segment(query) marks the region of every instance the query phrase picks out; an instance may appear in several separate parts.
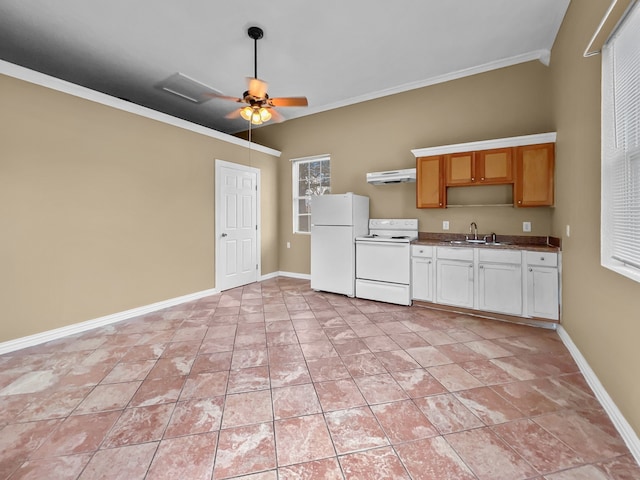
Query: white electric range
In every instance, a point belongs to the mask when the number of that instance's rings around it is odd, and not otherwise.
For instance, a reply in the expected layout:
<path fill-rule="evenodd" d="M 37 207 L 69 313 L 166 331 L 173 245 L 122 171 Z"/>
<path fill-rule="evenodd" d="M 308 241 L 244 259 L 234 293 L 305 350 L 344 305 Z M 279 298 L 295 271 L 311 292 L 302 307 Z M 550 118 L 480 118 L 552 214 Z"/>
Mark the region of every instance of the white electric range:
<path fill-rule="evenodd" d="M 418 238 L 418 219 L 369 219 L 369 235 L 356 237 L 355 241 L 356 251 L 356 279 L 355 296 L 359 298 L 374 300 L 403 305 L 411 305 L 411 294 L 410 283 L 411 273 L 410 242 Z"/>

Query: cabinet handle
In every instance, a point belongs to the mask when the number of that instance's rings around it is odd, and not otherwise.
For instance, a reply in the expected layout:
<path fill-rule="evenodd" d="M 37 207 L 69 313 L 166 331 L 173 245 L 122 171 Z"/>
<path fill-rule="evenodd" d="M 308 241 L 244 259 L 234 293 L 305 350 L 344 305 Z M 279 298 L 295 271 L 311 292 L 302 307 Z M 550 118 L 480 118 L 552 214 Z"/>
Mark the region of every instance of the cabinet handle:
<path fill-rule="evenodd" d="M 483 177 L 481 177 L 481 181 L 484 181 L 486 179 Z"/>
<path fill-rule="evenodd" d="M 518 204 L 521 204 L 523 202 L 520 200 L 519 199 Z"/>
<path fill-rule="evenodd" d="M 432 262 L 430 259 L 427 263 L 427 264 L 431 264 Z"/>
<path fill-rule="evenodd" d="M 227 237 L 227 234 L 226 233 L 222 233 L 221 236 L 223 237 Z"/>
<path fill-rule="evenodd" d="M 469 267 L 469 280 L 473 280 L 473 264 L 470 264 Z"/>
<path fill-rule="evenodd" d="M 532 272 L 533 270 L 530 266 L 528 269 L 529 272 Z"/>
<path fill-rule="evenodd" d="M 482 265 L 480 265 L 479 268 L 482 269 L 485 267 Z"/>
<path fill-rule="evenodd" d="M 540 261 L 544 261 L 545 259 L 545 257 L 540 257 Z"/>
<path fill-rule="evenodd" d="M 473 176 L 471 179 L 472 182 L 476 180 L 475 179 Z"/>

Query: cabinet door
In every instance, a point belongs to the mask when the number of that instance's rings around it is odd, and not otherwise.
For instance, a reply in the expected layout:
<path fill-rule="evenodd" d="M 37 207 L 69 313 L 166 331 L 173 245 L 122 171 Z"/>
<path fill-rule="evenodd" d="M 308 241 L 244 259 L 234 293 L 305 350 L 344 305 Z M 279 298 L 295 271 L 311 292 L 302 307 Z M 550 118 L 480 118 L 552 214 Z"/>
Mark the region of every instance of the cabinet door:
<path fill-rule="evenodd" d="M 473 262 L 442 259 L 438 259 L 436 263 L 437 272 L 436 293 L 436 302 L 444 304 L 469 308 L 473 308 L 474 304 L 474 275 Z"/>
<path fill-rule="evenodd" d="M 420 257 L 416 257 L 412 259 L 412 299 L 419 300 L 433 302 L 433 283 L 434 275 L 433 262 L 432 258 Z"/>
<path fill-rule="evenodd" d="M 475 161 L 474 163 L 475 156 L 474 152 L 462 153 L 450 154 L 445 156 L 446 172 L 446 185 L 449 186 L 471 185 L 476 182 Z"/>
<path fill-rule="evenodd" d="M 418 157 L 416 163 L 416 208 L 445 208 L 446 204 L 446 190 L 444 184 L 444 161 L 442 156 L 435 156 L 431 157 Z"/>
<path fill-rule="evenodd" d="M 554 143 L 549 144 L 531 145 L 518 147 L 516 151 L 516 179 L 514 189 L 514 200 L 517 207 L 549 206 L 553 205 L 554 199 Z"/>
<path fill-rule="evenodd" d="M 527 315 L 533 317 L 538 317 L 551 319 L 555 320 L 559 320 L 559 286 L 558 269 L 556 268 L 537 266 L 529 266 L 527 270 Z"/>
<path fill-rule="evenodd" d="M 476 152 L 476 182 L 484 184 L 504 184 L 513 182 L 513 148 L 501 148 Z"/>
<path fill-rule="evenodd" d="M 483 310 L 514 315 L 522 315 L 522 271 L 521 264 L 480 263 L 478 270 L 478 309 Z"/>

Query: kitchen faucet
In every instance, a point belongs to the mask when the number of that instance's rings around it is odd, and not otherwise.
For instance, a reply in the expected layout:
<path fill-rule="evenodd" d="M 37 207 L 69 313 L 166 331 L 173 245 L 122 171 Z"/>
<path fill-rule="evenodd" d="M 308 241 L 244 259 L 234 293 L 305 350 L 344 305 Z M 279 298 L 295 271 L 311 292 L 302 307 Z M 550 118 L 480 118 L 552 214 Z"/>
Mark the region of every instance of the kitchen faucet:
<path fill-rule="evenodd" d="M 470 234 L 474 235 L 473 236 L 473 240 L 478 240 L 478 228 L 476 222 L 471 222 L 470 227 Z"/>

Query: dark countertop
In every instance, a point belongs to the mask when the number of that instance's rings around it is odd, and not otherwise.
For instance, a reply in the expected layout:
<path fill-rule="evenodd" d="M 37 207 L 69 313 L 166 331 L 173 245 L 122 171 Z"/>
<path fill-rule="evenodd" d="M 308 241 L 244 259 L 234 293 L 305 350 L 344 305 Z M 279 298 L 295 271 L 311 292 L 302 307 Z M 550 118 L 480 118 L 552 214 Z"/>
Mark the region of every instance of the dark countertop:
<path fill-rule="evenodd" d="M 496 235 L 496 241 L 503 243 L 507 243 L 502 245 L 491 245 L 471 243 L 467 244 L 449 243 L 453 240 L 465 240 L 465 234 L 448 234 L 425 232 L 419 232 L 419 238 L 413 241 L 411 245 L 424 245 L 469 248 L 483 248 L 536 251 L 549 252 L 561 252 L 560 239 L 555 237 L 527 236 L 518 236 Z M 481 240 L 485 235 L 478 235 Z"/>

